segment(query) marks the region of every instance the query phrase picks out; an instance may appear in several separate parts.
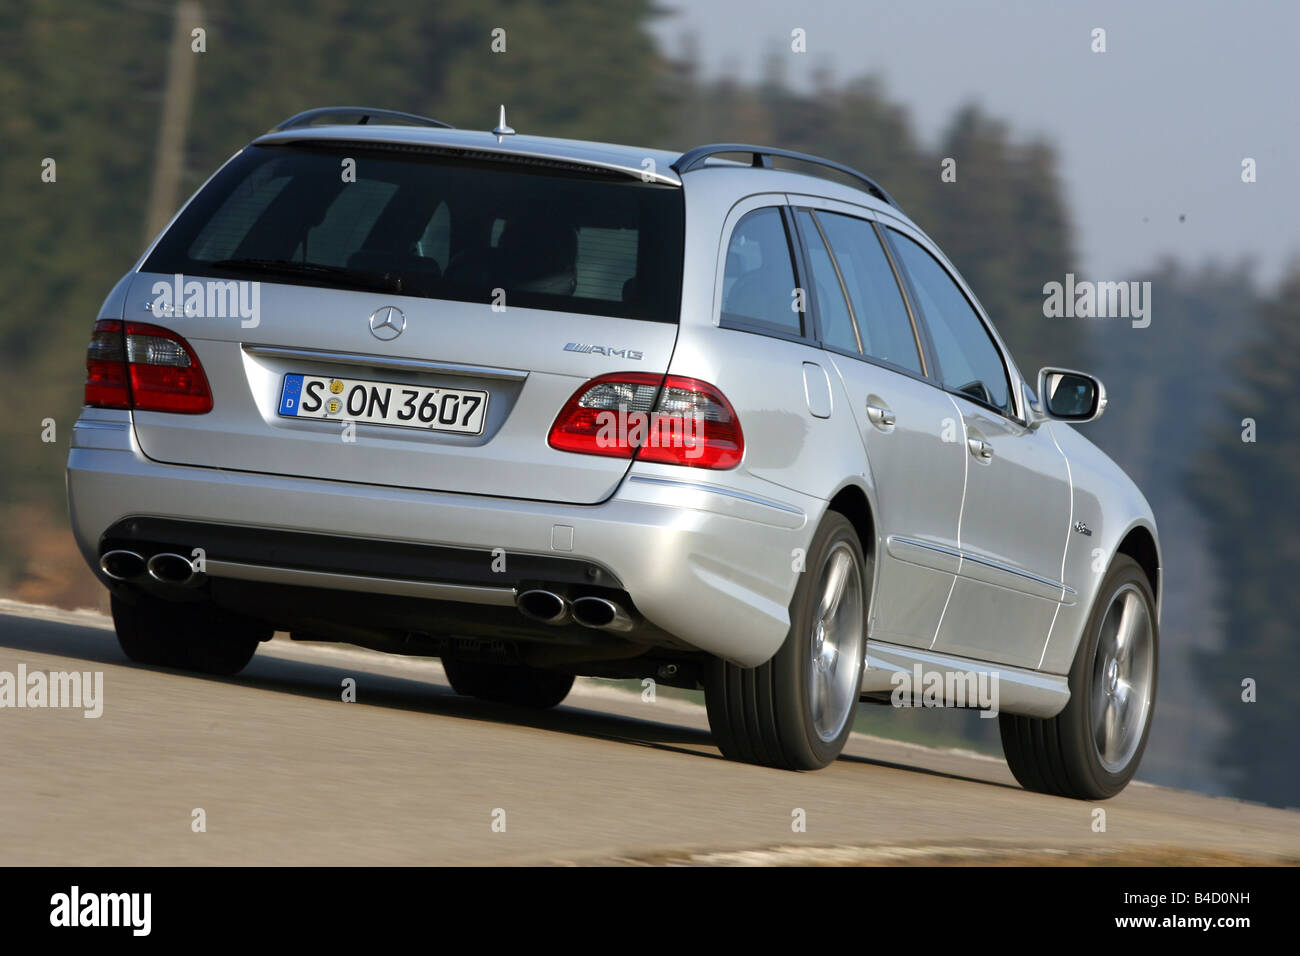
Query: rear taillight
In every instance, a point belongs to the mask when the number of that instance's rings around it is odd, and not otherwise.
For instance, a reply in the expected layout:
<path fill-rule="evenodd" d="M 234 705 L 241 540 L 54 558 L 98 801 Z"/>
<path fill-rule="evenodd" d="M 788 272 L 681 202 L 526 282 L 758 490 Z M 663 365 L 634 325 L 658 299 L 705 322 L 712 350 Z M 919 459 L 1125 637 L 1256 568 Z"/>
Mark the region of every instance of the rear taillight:
<path fill-rule="evenodd" d="M 174 332 L 154 325 L 114 320 L 100 320 L 95 324 L 87 354 L 87 374 L 84 403 L 96 407 L 121 408 L 191 414 L 210 412 L 214 403 L 201 363 L 187 342 Z"/>
<path fill-rule="evenodd" d="M 107 408 L 130 408 L 130 400 L 127 383 L 127 372 L 121 322 L 114 320 L 100 320 L 95 324 L 87 353 L 87 374 L 84 392 L 85 405 Z"/>
<path fill-rule="evenodd" d="M 547 443 L 558 450 L 712 469 L 734 468 L 743 457 L 744 443 L 740 423 L 730 403 L 715 386 L 692 378 L 636 372 L 607 374 L 591 380 L 575 392 L 562 409 L 551 428 Z"/>

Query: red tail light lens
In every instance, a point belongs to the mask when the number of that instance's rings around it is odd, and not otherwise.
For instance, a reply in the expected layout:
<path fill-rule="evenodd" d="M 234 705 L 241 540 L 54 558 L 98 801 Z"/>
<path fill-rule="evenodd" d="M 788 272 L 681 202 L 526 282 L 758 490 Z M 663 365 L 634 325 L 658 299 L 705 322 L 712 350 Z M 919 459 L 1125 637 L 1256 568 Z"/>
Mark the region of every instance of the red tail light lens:
<path fill-rule="evenodd" d="M 126 348 L 133 407 L 138 410 L 199 414 L 211 411 L 213 403 L 209 386 L 200 362 L 187 342 L 174 332 L 154 325 L 128 322 L 125 328 Z"/>
<path fill-rule="evenodd" d="M 551 447 L 565 451 L 712 469 L 729 469 L 739 464 L 744 452 L 743 432 L 733 407 L 715 386 L 689 377 L 628 372 L 603 375 L 584 384 L 565 404 L 551 428 L 548 441 Z"/>
<path fill-rule="evenodd" d="M 87 353 L 87 374 L 84 392 L 84 403 L 89 406 L 126 409 L 130 407 L 124 344 L 122 337 L 122 322 L 113 320 L 100 320 L 95 324 Z"/>
<path fill-rule="evenodd" d="M 92 406 L 192 414 L 208 413 L 213 407 L 211 391 L 199 360 L 187 342 L 174 332 L 154 325 L 101 319 L 95 325 L 88 351 L 85 403 Z"/>

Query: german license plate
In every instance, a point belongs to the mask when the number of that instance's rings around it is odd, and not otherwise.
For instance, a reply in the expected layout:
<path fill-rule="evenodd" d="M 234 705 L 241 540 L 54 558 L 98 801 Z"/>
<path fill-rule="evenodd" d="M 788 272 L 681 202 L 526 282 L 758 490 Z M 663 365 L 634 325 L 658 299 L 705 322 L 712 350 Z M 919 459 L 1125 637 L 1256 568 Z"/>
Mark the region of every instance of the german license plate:
<path fill-rule="evenodd" d="M 285 417 L 328 419 L 476 435 L 483 432 L 489 395 L 484 391 L 435 387 L 292 373 L 284 376 L 278 414 Z"/>

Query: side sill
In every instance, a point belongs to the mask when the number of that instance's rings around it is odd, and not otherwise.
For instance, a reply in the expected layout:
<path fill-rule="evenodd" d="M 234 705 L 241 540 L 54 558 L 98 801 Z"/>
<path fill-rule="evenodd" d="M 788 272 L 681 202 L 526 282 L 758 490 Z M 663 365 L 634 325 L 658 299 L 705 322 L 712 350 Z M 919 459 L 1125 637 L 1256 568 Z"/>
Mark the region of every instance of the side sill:
<path fill-rule="evenodd" d="M 916 667 L 926 676 L 930 673 L 972 675 L 988 682 L 996 675 L 997 709 L 1002 712 L 1037 718 L 1047 718 L 1057 715 L 1070 700 L 1068 680 L 1064 675 L 1054 675 L 1008 665 L 985 662 L 938 653 L 932 651 L 868 640 L 866 667 L 860 691 L 864 694 L 887 694 L 896 688 L 895 675 L 904 674 L 914 682 Z M 950 682 L 945 680 L 944 706 L 955 706 L 957 702 L 946 698 Z"/>

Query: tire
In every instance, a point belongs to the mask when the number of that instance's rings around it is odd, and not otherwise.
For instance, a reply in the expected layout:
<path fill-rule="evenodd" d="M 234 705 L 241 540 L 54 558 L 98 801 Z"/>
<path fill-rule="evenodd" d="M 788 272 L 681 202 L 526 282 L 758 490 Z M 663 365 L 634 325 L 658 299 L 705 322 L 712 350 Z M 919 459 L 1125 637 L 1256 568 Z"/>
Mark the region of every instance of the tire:
<path fill-rule="evenodd" d="M 538 709 L 548 709 L 559 705 L 569 693 L 574 682 L 574 675 L 521 665 L 512 665 L 444 658 L 442 664 L 452 688 L 457 694 L 499 703 L 523 706 Z"/>
<path fill-rule="evenodd" d="M 1108 799 L 1121 791 L 1134 776 L 1146 745 L 1154 712 L 1158 667 L 1158 628 L 1155 602 L 1145 571 L 1130 557 L 1118 554 L 1104 578 L 1069 674 L 1070 701 L 1057 716 L 1045 719 L 999 714 L 999 727 L 1007 762 L 1017 781 L 1027 790 L 1084 800 Z M 1126 613 L 1132 615 L 1133 628 L 1123 627 Z M 1120 642 L 1121 629 L 1129 637 Z"/>
<path fill-rule="evenodd" d="M 133 604 L 113 594 L 111 602 L 112 614 L 119 643 L 126 656 L 136 663 L 182 669 L 218 676 L 232 676 L 240 672 L 252 659 L 260 642 L 270 638 L 273 629 L 225 613 L 206 604 L 166 602 L 147 595 L 137 595 Z"/>
<path fill-rule="evenodd" d="M 730 759 L 790 770 L 815 770 L 826 766 L 839 756 L 851 732 L 859 698 L 865 655 L 869 579 L 862 547 L 851 523 L 837 512 L 829 513 L 815 535 L 808 551 L 807 571 L 801 576 L 790 606 L 791 629 L 773 659 L 755 668 L 745 668 L 715 659 L 706 680 L 706 705 L 710 726 L 719 749 Z M 830 575 L 844 575 L 838 592 Z"/>

